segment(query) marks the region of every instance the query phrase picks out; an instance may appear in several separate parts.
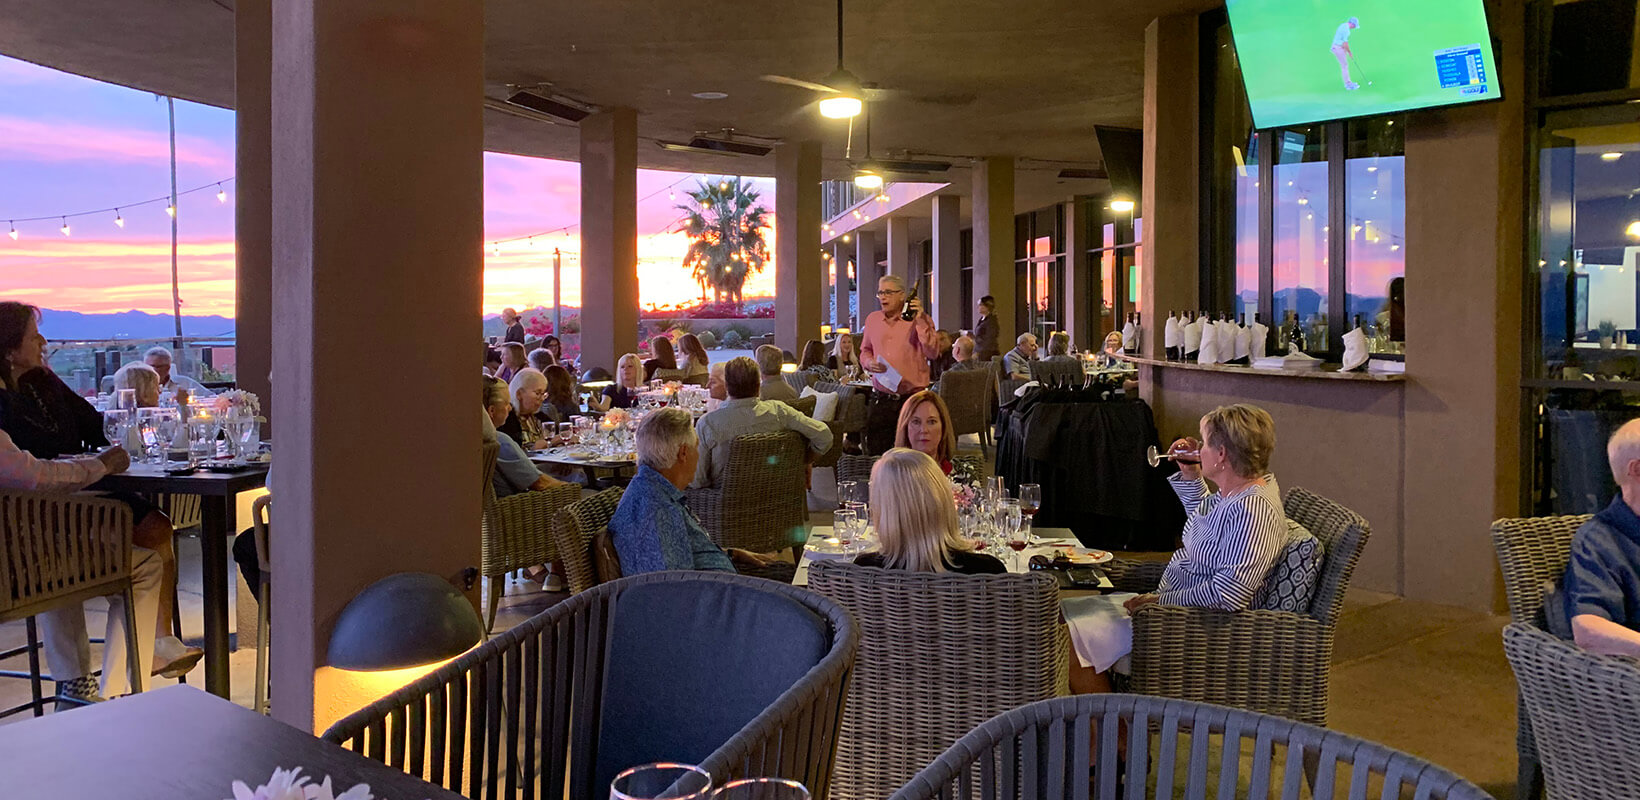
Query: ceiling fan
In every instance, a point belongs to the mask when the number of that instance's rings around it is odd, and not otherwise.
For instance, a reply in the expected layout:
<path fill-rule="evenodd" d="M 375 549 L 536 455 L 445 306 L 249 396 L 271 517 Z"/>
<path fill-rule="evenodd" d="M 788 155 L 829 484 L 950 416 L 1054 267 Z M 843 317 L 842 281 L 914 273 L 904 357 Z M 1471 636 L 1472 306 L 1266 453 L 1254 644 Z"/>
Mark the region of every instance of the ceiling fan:
<path fill-rule="evenodd" d="M 819 101 L 819 112 L 827 118 L 842 119 L 855 117 L 862 112 L 867 92 L 876 90 L 877 86 L 865 84 L 844 66 L 843 47 L 843 0 L 837 0 L 837 34 L 836 38 L 837 60 L 836 68 L 819 82 L 808 81 L 781 75 L 761 75 L 761 80 L 808 89 L 828 95 Z"/>
<path fill-rule="evenodd" d="M 873 159 L 871 155 L 870 134 L 872 113 L 865 114 L 864 147 L 865 157 L 863 161 L 857 163 L 852 160 L 852 138 L 845 156 L 854 169 L 853 179 L 856 186 L 863 189 L 872 190 L 882 189 L 887 173 L 911 173 L 924 174 L 947 171 L 950 167 L 950 163 L 942 161 L 924 161 L 908 159 Z"/>

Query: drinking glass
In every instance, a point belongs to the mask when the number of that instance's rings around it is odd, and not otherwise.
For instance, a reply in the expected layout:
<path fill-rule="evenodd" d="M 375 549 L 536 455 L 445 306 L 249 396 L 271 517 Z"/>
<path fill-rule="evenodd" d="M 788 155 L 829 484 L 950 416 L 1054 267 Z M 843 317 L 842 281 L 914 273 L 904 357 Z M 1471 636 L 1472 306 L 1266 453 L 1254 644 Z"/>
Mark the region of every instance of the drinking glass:
<path fill-rule="evenodd" d="M 117 389 L 115 397 L 115 407 L 119 409 L 130 410 L 134 410 L 137 406 L 135 389 Z"/>
<path fill-rule="evenodd" d="M 629 768 L 619 773 L 611 782 L 610 793 L 611 800 L 703 800 L 709 796 L 711 789 L 711 778 L 704 770 L 692 765 L 672 763 L 650 763 Z"/>
<path fill-rule="evenodd" d="M 1020 485 L 1019 492 L 1019 504 L 1024 517 L 1025 537 L 1028 541 L 1031 537 L 1031 531 L 1034 521 L 1034 516 L 1041 507 L 1041 488 L 1039 484 L 1028 483 Z"/>
<path fill-rule="evenodd" d="M 734 780 L 713 792 L 711 800 L 810 800 L 811 794 L 802 783 L 788 779 L 759 777 Z"/>
<path fill-rule="evenodd" d="M 986 479 L 985 484 L 985 489 L 987 501 L 994 504 L 1000 502 L 1009 497 L 1004 477 L 998 476 L 994 476 Z"/>
<path fill-rule="evenodd" d="M 849 508 L 840 508 L 833 513 L 833 535 L 839 542 L 844 552 L 848 552 L 853 541 L 856 519 L 856 512 Z"/>
<path fill-rule="evenodd" d="M 216 456 L 216 441 L 220 428 L 220 420 L 213 408 L 205 405 L 190 405 L 190 414 L 186 423 L 186 427 L 189 444 L 189 455 L 191 459 L 210 458 Z"/>
<path fill-rule="evenodd" d="M 999 536 L 1014 553 L 1014 571 L 1022 571 L 1022 552 L 1028 544 L 1021 525 L 1022 519 L 1022 510 L 1018 500 L 1009 499 L 1001 502 L 998 517 Z"/>
<path fill-rule="evenodd" d="M 126 443 L 126 436 L 133 422 L 133 411 L 128 409 L 110 409 L 103 412 L 103 431 L 110 445 L 123 447 Z"/>

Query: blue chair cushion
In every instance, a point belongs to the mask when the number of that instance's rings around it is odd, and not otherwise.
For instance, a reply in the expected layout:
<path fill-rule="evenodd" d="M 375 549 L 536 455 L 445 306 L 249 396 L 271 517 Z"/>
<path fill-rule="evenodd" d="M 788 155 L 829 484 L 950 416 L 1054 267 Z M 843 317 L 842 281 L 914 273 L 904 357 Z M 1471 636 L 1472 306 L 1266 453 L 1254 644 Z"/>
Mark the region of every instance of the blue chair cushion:
<path fill-rule="evenodd" d="M 1299 523 L 1288 519 L 1289 539 L 1274 564 L 1268 577 L 1250 604 L 1250 608 L 1307 613 L 1317 585 L 1324 559 L 1324 549 L 1318 539 Z"/>
<path fill-rule="evenodd" d="M 828 621 L 790 597 L 747 586 L 714 581 L 679 581 L 636 585 L 622 592 L 614 608 L 605 674 L 593 797 L 604 798 L 615 774 L 629 766 L 658 761 L 699 764 L 818 664 L 831 647 Z"/>

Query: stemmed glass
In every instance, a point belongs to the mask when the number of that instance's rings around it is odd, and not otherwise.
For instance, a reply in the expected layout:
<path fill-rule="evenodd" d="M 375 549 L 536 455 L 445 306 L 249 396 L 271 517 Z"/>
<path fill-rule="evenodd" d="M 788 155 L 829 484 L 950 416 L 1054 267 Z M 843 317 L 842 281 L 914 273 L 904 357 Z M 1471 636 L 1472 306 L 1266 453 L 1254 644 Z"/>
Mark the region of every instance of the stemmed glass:
<path fill-rule="evenodd" d="M 856 513 L 852 508 L 838 508 L 833 514 L 833 537 L 838 540 L 842 552 L 848 553 L 852 544 L 856 521 Z"/>
<path fill-rule="evenodd" d="M 173 447 L 181 425 L 181 417 L 180 410 L 174 406 L 169 408 L 150 409 L 150 416 L 153 432 L 153 457 L 157 463 L 164 463 Z"/>
<path fill-rule="evenodd" d="M 1023 571 L 1022 552 L 1028 544 L 1022 524 L 1022 513 L 1020 501 L 1012 499 L 1002 501 L 998 515 L 998 521 L 1001 537 L 1014 552 L 1014 571 L 1018 572 Z"/>
<path fill-rule="evenodd" d="M 629 768 L 619 773 L 612 781 L 610 787 L 610 797 L 614 800 L 703 800 L 709 796 L 711 789 L 711 779 L 708 773 L 696 766 L 676 763 L 650 763 Z"/>
<path fill-rule="evenodd" d="M 1025 538 L 1030 539 L 1035 516 L 1041 505 L 1041 485 L 1030 483 L 1020 485 L 1019 492 L 1019 505 L 1024 516 Z"/>
<path fill-rule="evenodd" d="M 110 445 L 121 447 L 127 446 L 126 438 L 133 422 L 133 411 L 128 409 L 110 409 L 103 412 L 103 432 Z"/>
<path fill-rule="evenodd" d="M 782 778 L 759 777 L 734 780 L 713 792 L 711 800 L 810 800 L 811 793 L 799 782 Z"/>

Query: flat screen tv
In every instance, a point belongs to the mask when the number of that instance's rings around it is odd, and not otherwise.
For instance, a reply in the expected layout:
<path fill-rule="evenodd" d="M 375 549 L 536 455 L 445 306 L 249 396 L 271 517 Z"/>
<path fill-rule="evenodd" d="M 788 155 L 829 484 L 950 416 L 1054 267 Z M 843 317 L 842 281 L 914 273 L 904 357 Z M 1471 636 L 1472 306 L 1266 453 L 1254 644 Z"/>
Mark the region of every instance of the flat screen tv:
<path fill-rule="evenodd" d="M 1256 127 L 1271 128 L 1498 99 L 1501 92 L 1483 0 L 1228 0 L 1227 7 L 1233 39 Z"/>

